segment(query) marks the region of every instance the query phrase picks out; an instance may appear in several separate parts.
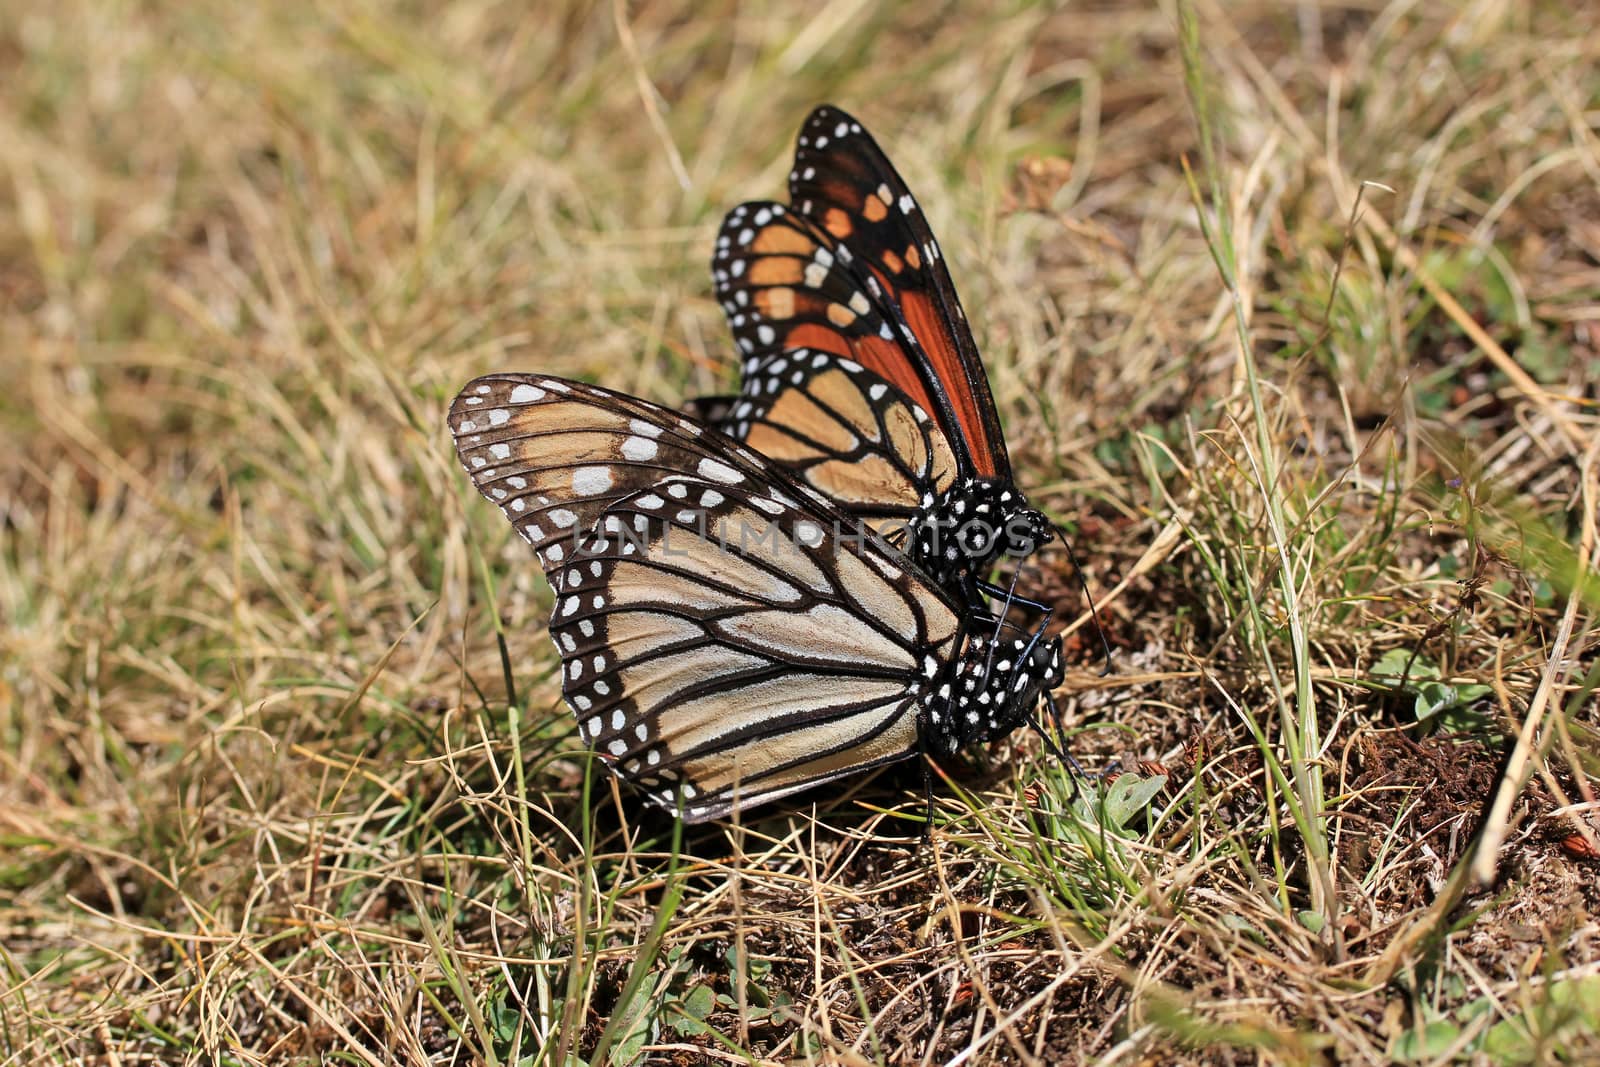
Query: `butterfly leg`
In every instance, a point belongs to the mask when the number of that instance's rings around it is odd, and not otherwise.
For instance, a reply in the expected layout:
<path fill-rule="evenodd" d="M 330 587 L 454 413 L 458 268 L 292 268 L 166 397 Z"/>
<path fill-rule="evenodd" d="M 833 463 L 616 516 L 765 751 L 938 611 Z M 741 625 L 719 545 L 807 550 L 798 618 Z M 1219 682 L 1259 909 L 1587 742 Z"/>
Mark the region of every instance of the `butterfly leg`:
<path fill-rule="evenodd" d="M 1072 791 L 1068 802 L 1075 800 L 1080 789 L 1080 779 L 1090 776 L 1071 754 L 1065 738 L 1065 731 L 1059 707 L 1052 694 L 1046 691 L 1044 697 L 1050 720 L 1058 742 L 1057 754 L 1068 768 L 1072 786 Z"/>
<path fill-rule="evenodd" d="M 986 596 L 1002 599 L 1001 610 L 996 615 L 996 625 L 985 667 L 986 677 L 993 665 L 994 656 L 999 646 L 999 639 L 1011 604 L 1021 604 L 1041 613 L 1037 628 L 1024 656 L 1031 652 L 1054 614 L 1054 608 L 1015 594 L 1015 588 L 1019 572 L 1014 571 L 1010 586 L 1004 589 L 983 581 L 976 581 L 975 585 L 978 591 Z M 973 607 L 988 608 L 987 603 L 978 602 Z"/>
<path fill-rule="evenodd" d="M 1076 800 L 1081 790 L 1081 780 L 1090 777 L 1068 750 L 1065 741 L 1059 708 L 1051 694 L 1047 690 L 1043 695 L 1049 714 L 1048 719 L 1053 731 L 1053 736 L 1033 713 L 1029 713 L 1027 723 L 1044 741 L 1046 746 L 1059 761 L 1067 767 L 1071 788 L 1067 801 L 1069 805 Z"/>
<path fill-rule="evenodd" d="M 926 845 L 931 843 L 934 817 L 933 779 L 929 757 L 924 752 L 921 763 L 923 780 L 925 807 L 925 819 L 921 837 L 922 843 Z"/>
<path fill-rule="evenodd" d="M 919 706 L 917 710 L 918 728 L 917 750 L 921 769 L 924 798 L 924 823 L 920 838 L 923 845 L 930 844 L 932 837 L 933 815 L 933 781 L 930 752 L 927 741 L 932 725 L 928 717 L 929 713 L 926 706 Z"/>
<path fill-rule="evenodd" d="M 1019 568 L 1013 571 L 1010 585 L 1005 592 L 1001 610 L 997 615 L 995 629 L 990 644 L 989 654 L 986 659 L 985 676 L 989 674 L 993 664 L 995 653 L 998 648 L 1001 635 L 1010 606 L 1015 600 L 1015 588 L 1020 572 Z M 1048 608 L 1045 621 L 1048 621 Z"/>
<path fill-rule="evenodd" d="M 1010 589 L 1006 589 L 984 581 L 979 581 L 975 583 L 977 589 L 986 596 L 995 599 L 1000 599 L 1008 603 L 1019 604 L 1037 611 L 1052 615 L 1055 609 L 1049 605 L 1021 596 L 1016 595 L 1014 591 L 1016 579 L 1014 574 Z"/>

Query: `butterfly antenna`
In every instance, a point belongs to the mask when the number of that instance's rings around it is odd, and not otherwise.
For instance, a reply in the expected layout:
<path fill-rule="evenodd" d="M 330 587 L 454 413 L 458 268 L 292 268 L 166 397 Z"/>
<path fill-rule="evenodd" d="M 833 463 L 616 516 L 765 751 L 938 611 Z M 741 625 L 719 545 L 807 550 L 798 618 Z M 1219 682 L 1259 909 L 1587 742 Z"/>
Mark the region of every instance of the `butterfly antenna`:
<path fill-rule="evenodd" d="M 1067 553 L 1078 579 L 1080 587 L 1089 606 L 1096 631 L 1102 643 L 1105 665 L 1101 677 L 1112 674 L 1112 653 L 1107 635 L 1098 615 L 1098 610 L 1088 587 L 1084 572 L 1076 557 L 1069 540 L 1058 527 L 1053 527 Z"/>

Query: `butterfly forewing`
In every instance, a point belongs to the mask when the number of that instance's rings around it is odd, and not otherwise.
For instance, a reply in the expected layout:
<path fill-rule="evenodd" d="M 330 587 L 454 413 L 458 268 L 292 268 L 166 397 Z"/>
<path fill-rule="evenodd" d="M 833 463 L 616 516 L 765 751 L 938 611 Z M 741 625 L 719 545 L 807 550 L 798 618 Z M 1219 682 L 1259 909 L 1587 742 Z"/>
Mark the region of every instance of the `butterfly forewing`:
<path fill-rule="evenodd" d="M 816 109 L 803 127 L 790 180 L 791 206 L 757 202 L 736 208 L 723 225 L 712 267 L 718 295 L 746 358 L 763 352 L 805 347 L 849 356 L 884 378 L 934 418 L 962 465 L 978 476 L 1009 480 L 1009 462 L 982 364 L 938 246 L 917 203 L 883 152 L 855 120 L 830 106 Z"/>
<path fill-rule="evenodd" d="M 449 417 L 459 457 L 479 491 L 502 509 L 520 535 L 532 545 L 548 573 L 556 570 L 565 559 L 574 533 L 592 528 L 607 505 L 661 479 L 666 473 L 693 468 L 704 454 L 693 446 L 703 428 L 685 419 L 656 419 L 653 407 L 629 398 L 547 376 L 505 374 L 485 376 L 470 383 L 455 399 Z"/>
<path fill-rule="evenodd" d="M 549 628 L 563 662 L 563 689 L 584 737 L 618 774 L 689 820 L 707 819 L 918 751 L 918 708 L 936 680 L 951 671 L 961 639 L 960 618 L 948 597 L 897 554 L 823 499 L 789 483 L 760 456 L 654 405 L 553 378 L 501 374 L 469 384 L 452 408 L 451 423 L 461 458 L 481 492 L 500 506 L 535 547 L 557 596 Z"/>
<path fill-rule="evenodd" d="M 790 176 L 790 199 L 806 218 L 815 219 L 831 237 L 850 248 L 858 274 L 872 277 L 888 295 L 903 335 L 927 362 L 918 369 L 926 380 L 931 375 L 937 413 L 952 438 L 969 445 L 973 470 L 983 478 L 1010 479 L 1008 457 L 984 369 L 940 248 L 919 205 L 883 151 L 855 118 L 825 105 L 810 114 L 798 140 L 795 164 Z"/>

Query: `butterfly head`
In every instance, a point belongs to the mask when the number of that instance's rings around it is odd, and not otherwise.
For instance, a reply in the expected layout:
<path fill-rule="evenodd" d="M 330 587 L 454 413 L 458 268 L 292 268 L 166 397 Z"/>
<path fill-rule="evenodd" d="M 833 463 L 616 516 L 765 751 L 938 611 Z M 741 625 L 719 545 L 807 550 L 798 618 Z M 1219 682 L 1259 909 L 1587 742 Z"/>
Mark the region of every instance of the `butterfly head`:
<path fill-rule="evenodd" d="M 953 665 L 948 679 L 927 696 L 924 718 L 926 750 L 936 755 L 950 755 L 974 743 L 997 740 L 1026 723 L 1041 693 L 1058 685 L 1064 678 L 1060 637 L 1047 638 L 1005 627 L 997 640 L 992 627 L 978 626 L 968 638 L 961 658 Z"/>

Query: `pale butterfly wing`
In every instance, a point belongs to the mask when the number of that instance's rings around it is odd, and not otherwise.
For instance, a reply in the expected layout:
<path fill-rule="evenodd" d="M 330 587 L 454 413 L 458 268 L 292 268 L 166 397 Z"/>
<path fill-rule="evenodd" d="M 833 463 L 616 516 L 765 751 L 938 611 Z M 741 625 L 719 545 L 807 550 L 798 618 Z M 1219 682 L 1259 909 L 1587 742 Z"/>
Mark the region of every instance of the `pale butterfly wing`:
<path fill-rule="evenodd" d="M 584 736 L 614 772 L 690 822 L 707 819 L 919 752 L 919 724 L 959 672 L 968 629 L 950 599 L 890 547 L 865 533 L 827 500 L 791 483 L 760 456 L 655 404 L 547 376 L 493 375 L 468 384 L 451 408 L 450 423 L 461 459 L 480 492 L 497 504 L 535 549 L 557 595 L 550 631 L 563 661 L 563 688 Z"/>

